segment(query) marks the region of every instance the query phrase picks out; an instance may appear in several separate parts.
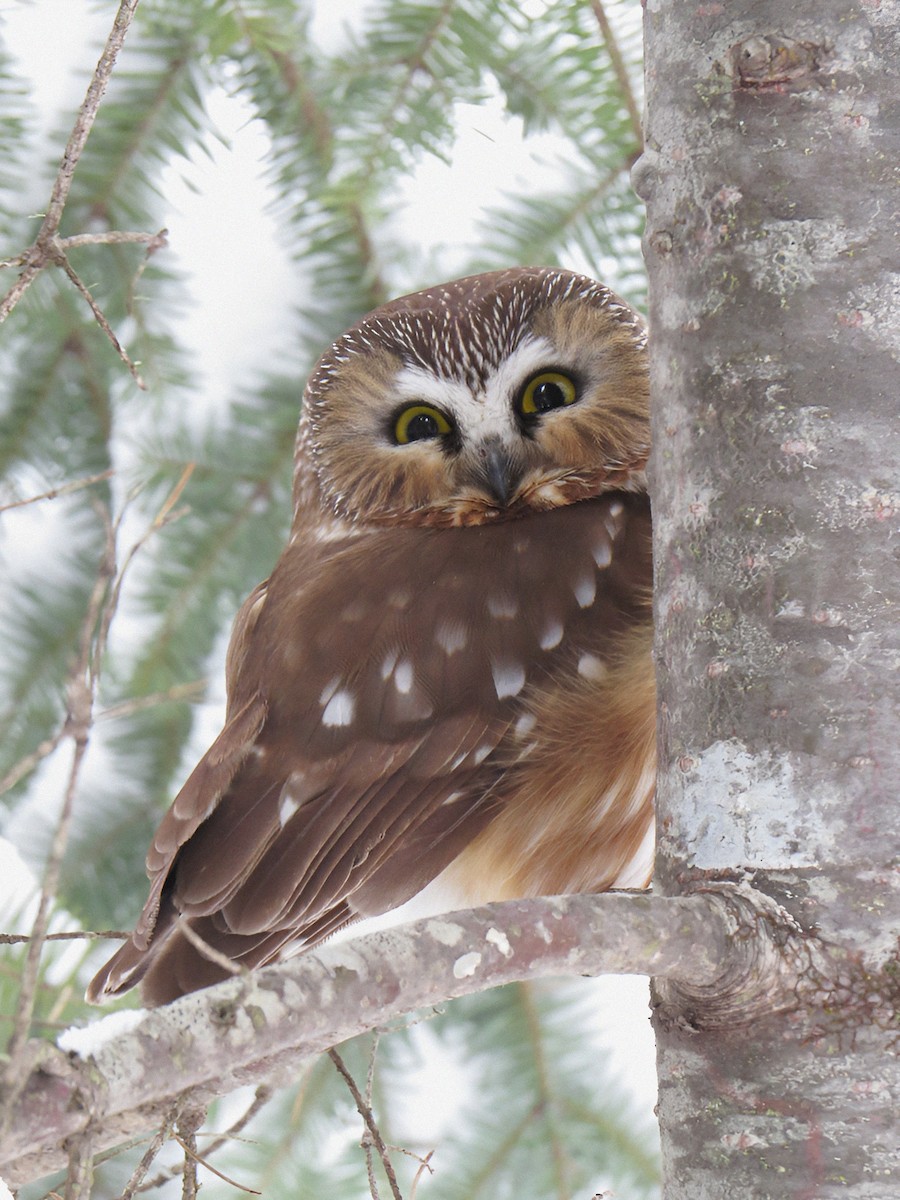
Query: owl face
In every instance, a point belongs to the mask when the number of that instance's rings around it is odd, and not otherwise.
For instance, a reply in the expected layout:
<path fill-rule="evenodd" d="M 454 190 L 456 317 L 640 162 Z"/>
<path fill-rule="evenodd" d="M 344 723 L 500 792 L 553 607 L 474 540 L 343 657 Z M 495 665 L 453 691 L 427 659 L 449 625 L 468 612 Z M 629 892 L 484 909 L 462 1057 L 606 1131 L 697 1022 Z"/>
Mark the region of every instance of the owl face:
<path fill-rule="evenodd" d="M 339 339 L 320 361 L 307 388 L 298 455 L 298 514 L 329 512 L 343 524 L 477 525 L 557 507 L 613 489 L 642 488 L 649 438 L 644 331 L 636 315 L 602 285 L 570 272 L 552 269 L 514 270 L 466 278 L 394 301 L 364 319 Z"/>

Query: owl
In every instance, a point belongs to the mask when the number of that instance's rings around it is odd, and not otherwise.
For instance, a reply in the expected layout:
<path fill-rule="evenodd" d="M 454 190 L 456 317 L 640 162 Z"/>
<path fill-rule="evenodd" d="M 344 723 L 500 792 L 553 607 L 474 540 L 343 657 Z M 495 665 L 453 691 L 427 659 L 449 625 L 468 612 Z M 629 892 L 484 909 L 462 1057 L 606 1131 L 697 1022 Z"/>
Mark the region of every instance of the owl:
<path fill-rule="evenodd" d="M 226 723 L 163 817 L 147 857 L 150 895 L 133 935 L 94 978 L 87 996 L 95 1002 L 141 983 L 145 1004 L 160 1004 L 226 977 L 227 963 L 254 967 L 315 945 L 352 921 L 394 909 L 437 879 L 458 908 L 499 899 L 604 889 L 647 881 L 655 769 L 654 678 L 650 654 L 651 520 L 644 473 L 649 447 L 646 336 L 638 316 L 603 285 L 564 269 L 520 268 L 468 277 L 392 301 L 360 320 L 325 352 L 307 384 L 296 446 L 293 521 L 289 542 L 269 578 L 253 591 L 237 615 L 226 660 Z"/>

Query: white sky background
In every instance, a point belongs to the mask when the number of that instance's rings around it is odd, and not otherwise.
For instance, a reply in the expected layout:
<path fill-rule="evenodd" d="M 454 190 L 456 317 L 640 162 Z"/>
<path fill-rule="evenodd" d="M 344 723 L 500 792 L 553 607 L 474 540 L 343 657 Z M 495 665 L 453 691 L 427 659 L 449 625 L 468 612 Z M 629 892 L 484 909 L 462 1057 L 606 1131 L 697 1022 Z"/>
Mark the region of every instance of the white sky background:
<path fill-rule="evenodd" d="M 297 270 L 279 247 L 275 223 L 267 209 L 272 198 L 262 177 L 261 163 L 266 147 L 263 131 L 239 101 L 220 92 L 213 96 L 208 109 L 227 144 L 208 137 L 209 157 L 197 153 L 191 163 L 172 166 L 163 180 L 170 255 L 184 275 L 192 303 L 178 329 L 200 383 L 199 405 L 215 407 L 252 382 L 263 365 L 278 356 L 298 287 Z M 425 259 L 447 278 L 458 270 L 453 249 L 472 241 L 478 211 L 497 196 L 498 184 L 527 179 L 539 153 L 552 150 L 552 140 L 532 139 L 524 147 L 518 122 L 506 119 L 499 101 L 494 105 L 460 108 L 460 136 L 450 165 L 427 158 L 399 199 L 398 221 L 419 239 Z M 0 0 L 0 15 L 8 48 L 19 58 L 21 74 L 33 83 L 32 95 L 46 133 L 59 133 L 74 117 L 117 4 L 110 0 L 101 7 L 87 0 Z M 651 1109 L 656 1099 L 655 1057 L 648 1021 L 647 981 L 623 976 L 584 983 L 595 990 L 601 1036 L 610 1053 L 612 1074 L 626 1080 L 642 1108 Z M 340 44 L 344 24 L 359 20 L 365 0 L 321 0 L 314 34 L 329 50 Z M 28 874 L 8 842 L 0 842 L 0 871 L 14 894 L 21 894 Z M 42 795 L 52 794 L 58 776 L 60 797 L 67 762 L 60 762 L 46 771 Z M 241 247 L 240 259 L 254 263 L 253 272 L 231 270 L 224 247 Z M 218 732 L 221 711 L 212 703 L 200 740 Z M 25 542 L 17 540 L 17 552 L 26 553 Z M 572 267 L 589 270 L 588 264 L 573 262 Z M 0 553 L 11 552 L 8 540 Z"/>

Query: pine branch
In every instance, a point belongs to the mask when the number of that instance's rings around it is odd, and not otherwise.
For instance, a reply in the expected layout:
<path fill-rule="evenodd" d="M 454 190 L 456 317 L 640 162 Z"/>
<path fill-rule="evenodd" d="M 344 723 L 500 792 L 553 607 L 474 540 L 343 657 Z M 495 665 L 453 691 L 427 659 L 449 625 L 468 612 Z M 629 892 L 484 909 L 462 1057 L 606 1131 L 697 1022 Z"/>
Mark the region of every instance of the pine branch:
<path fill-rule="evenodd" d="M 801 1003 L 800 979 L 816 986 L 812 951 L 791 926 L 779 925 L 779 909 L 749 889 L 723 886 L 718 892 L 677 897 L 614 893 L 507 902 L 424 921 L 334 945 L 190 995 L 147 1015 L 132 1032 L 118 1035 L 83 1064 L 43 1044 L 0 1153 L 0 1174 L 17 1184 L 60 1166 L 61 1144 L 91 1121 L 99 1148 L 154 1125 L 178 1095 L 190 1090 L 192 1101 L 200 1106 L 242 1084 L 264 1080 L 272 1086 L 294 1077 L 304 1058 L 414 1009 L 515 981 L 551 976 L 608 973 L 649 974 L 696 998 L 697 1012 L 731 1024 Z"/>
<path fill-rule="evenodd" d="M 620 49 L 602 0 L 590 0 L 592 10 L 600 27 L 604 42 L 619 84 L 623 100 L 627 109 L 632 130 L 637 146 L 641 147 L 643 143 L 643 133 L 641 116 L 629 75 Z"/>
<path fill-rule="evenodd" d="M 55 258 L 54 240 L 58 231 L 76 167 L 83 151 L 104 95 L 116 61 L 140 0 L 121 0 L 112 28 L 89 85 L 64 152 L 44 218 L 34 244 L 23 256 L 24 267 L 17 280 L 0 302 L 0 324 L 4 321 L 24 293 L 43 268 Z"/>

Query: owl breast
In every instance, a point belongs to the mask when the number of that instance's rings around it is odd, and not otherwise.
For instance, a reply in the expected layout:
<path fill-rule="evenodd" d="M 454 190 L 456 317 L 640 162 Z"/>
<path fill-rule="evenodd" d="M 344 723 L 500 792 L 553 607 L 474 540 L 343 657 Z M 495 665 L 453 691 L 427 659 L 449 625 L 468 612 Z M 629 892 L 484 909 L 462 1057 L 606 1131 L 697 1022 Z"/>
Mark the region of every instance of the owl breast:
<path fill-rule="evenodd" d="M 505 726 L 533 688 L 563 669 L 602 670 L 588 656 L 601 660 L 629 627 L 644 617 L 651 570 L 647 500 L 642 496 L 609 495 L 506 524 L 442 530 L 408 529 L 376 533 L 362 542 L 332 543 L 312 582 L 302 586 L 309 567 L 302 554 L 284 559 L 270 582 L 266 613 L 254 635 L 274 648 L 279 660 L 270 680 L 249 679 L 247 685 L 266 691 L 270 724 L 303 735 L 309 754 L 329 755 L 360 738 L 391 741 L 410 736 L 416 728 L 472 709 L 491 714 L 491 727 Z"/>

